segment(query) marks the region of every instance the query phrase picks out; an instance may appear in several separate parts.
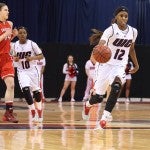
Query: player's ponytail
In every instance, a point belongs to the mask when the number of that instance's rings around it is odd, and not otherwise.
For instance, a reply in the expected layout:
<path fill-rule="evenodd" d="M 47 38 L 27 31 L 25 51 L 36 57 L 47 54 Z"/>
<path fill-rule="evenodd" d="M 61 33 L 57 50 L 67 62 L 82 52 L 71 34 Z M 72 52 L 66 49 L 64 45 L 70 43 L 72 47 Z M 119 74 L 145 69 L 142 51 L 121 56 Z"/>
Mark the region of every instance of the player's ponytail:
<path fill-rule="evenodd" d="M 95 29 L 91 29 L 92 33 L 93 32 L 89 38 L 90 44 L 91 45 L 97 45 L 98 44 L 101 37 L 103 33 L 102 31 Z"/>

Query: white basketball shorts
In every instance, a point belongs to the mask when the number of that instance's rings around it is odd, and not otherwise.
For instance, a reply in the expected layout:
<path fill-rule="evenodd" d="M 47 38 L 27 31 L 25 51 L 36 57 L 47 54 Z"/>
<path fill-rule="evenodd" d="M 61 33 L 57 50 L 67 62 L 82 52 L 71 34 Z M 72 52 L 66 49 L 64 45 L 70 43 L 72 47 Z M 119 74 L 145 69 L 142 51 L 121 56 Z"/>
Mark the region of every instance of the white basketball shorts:
<path fill-rule="evenodd" d="M 18 69 L 17 68 L 17 72 L 19 84 L 21 88 L 21 89 L 25 87 L 30 87 L 31 91 L 34 91 L 41 90 L 40 85 L 40 76 L 38 71 L 36 67 L 34 67 L 34 68 L 26 70 Z"/>
<path fill-rule="evenodd" d="M 95 75 L 95 82 L 94 87 L 96 94 L 103 95 L 105 94 L 108 87 L 108 86 L 112 84 L 115 78 L 115 77 L 119 77 L 122 83 L 123 84 L 124 84 L 126 80 L 125 75 L 125 68 L 124 66 L 120 66 L 112 65 L 105 63 L 107 64 L 100 64 L 96 66 Z"/>

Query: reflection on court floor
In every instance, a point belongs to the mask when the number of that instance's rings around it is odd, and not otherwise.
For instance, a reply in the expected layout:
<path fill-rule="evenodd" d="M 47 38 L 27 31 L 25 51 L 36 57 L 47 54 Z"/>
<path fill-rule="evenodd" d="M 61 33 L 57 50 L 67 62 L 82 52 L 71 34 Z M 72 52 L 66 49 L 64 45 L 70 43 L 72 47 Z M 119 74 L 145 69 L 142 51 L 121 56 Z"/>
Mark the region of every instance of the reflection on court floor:
<path fill-rule="evenodd" d="M 95 126 L 102 114 L 103 108 L 104 110 L 105 103 L 100 104 L 93 107 L 90 111 L 90 119 L 87 121 L 83 121 L 81 114 L 83 106 L 83 102 L 66 102 L 58 103 L 54 102 L 50 103 L 45 103 L 44 120 L 42 124 L 28 124 L 28 111 L 25 103 L 21 102 L 16 102 L 15 106 L 15 112 L 17 112 L 19 120 L 19 124 L 13 124 L 0 121 L 0 149 L 3 150 L 30 150 L 28 149 L 35 150 L 61 150 L 75 150 L 79 149 L 84 150 L 106 150 L 110 149 L 117 150 L 126 150 L 130 149 L 135 150 L 137 149 L 148 150 L 150 145 L 149 141 L 150 137 L 150 114 L 149 116 L 150 104 L 148 103 L 131 103 L 127 105 L 124 103 L 118 103 L 112 113 L 113 117 L 113 121 L 107 125 L 106 129 L 102 130 L 94 130 Z M 0 114 L 2 117 L 3 111 L 3 104 L 0 104 Z"/>

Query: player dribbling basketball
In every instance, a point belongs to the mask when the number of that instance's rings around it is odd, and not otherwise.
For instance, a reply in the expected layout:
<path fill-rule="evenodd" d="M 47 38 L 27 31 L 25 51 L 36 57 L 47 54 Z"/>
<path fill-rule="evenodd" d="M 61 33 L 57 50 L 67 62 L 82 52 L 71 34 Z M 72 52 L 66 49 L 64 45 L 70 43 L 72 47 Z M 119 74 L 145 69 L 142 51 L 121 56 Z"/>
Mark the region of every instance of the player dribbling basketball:
<path fill-rule="evenodd" d="M 105 109 L 104 109 L 102 117 L 99 124 L 102 129 L 106 126 L 106 122 L 111 121 L 112 119 L 111 113 L 116 103 L 122 86 L 125 82 L 126 78 L 125 77 L 125 68 L 128 61 L 128 56 L 129 54 L 135 67 L 128 72 L 132 74 L 135 73 L 139 69 L 139 65 L 136 57 L 136 53 L 134 48 L 134 44 L 137 36 L 137 30 L 127 24 L 128 18 L 128 10 L 126 7 L 122 6 L 118 8 L 117 8 L 114 13 L 115 21 L 112 25 L 105 30 L 99 42 L 99 45 L 106 45 L 111 49 L 112 53 L 112 55 L 110 59 L 107 63 L 101 64 L 97 62 L 98 63 L 96 69 L 96 81 L 94 87 L 94 91 L 92 94 L 91 98 L 85 104 L 84 111 L 83 109 L 82 115 L 83 119 L 87 119 L 89 114 L 89 111 L 93 104 L 100 103 L 101 103 L 103 99 L 103 95 L 104 95 L 109 85 L 111 85 L 111 89 L 110 94 L 106 103 Z"/>

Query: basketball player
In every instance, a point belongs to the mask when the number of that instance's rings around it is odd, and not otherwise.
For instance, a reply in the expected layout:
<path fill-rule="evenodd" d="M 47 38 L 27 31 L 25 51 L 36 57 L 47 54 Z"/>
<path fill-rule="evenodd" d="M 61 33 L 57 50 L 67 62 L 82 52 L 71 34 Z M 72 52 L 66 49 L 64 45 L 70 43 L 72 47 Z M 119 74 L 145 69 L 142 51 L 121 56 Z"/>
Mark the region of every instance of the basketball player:
<path fill-rule="evenodd" d="M 16 29 L 11 29 L 13 28 L 13 24 L 11 21 L 7 21 L 9 15 L 9 11 L 8 6 L 4 3 L 0 3 L 0 76 L 4 81 L 6 85 L 6 89 L 5 96 L 6 109 L 5 113 L 3 117 L 3 121 L 7 121 L 15 123 L 19 122 L 18 121 L 15 117 L 13 112 L 13 108 L 14 90 L 14 71 L 12 59 L 9 53 L 10 53 L 10 42 L 18 33 Z"/>
<path fill-rule="evenodd" d="M 32 122 L 41 122 L 43 121 L 42 114 L 41 94 L 40 81 L 40 75 L 37 68 L 36 61 L 44 58 L 41 50 L 36 43 L 28 39 L 27 38 L 27 29 L 24 27 L 19 27 L 18 30 L 18 38 L 19 40 L 14 43 L 12 48 L 14 57 L 15 64 L 17 68 L 17 74 L 19 83 L 24 95 L 26 101 L 28 105 L 30 111 L 32 115 Z M 35 113 L 35 107 L 33 99 L 34 96 L 36 103 L 38 111 L 38 118 L 36 118 Z M 31 93 L 30 91 L 32 91 L 32 95 Z M 33 98 L 32 96 L 33 94 Z"/>
<path fill-rule="evenodd" d="M 60 102 L 62 102 L 62 98 L 65 93 L 65 92 L 70 84 L 71 86 L 71 102 L 74 102 L 75 101 L 74 97 L 75 93 L 75 89 L 77 80 L 78 71 L 78 67 L 76 63 L 74 63 L 74 57 L 71 55 L 70 54 L 67 58 L 67 63 L 64 64 L 63 69 L 63 73 L 66 74 L 64 84 L 60 94 L 60 96 L 58 100 Z"/>
<path fill-rule="evenodd" d="M 86 62 L 85 66 L 85 70 L 87 77 L 87 83 L 84 98 L 83 96 L 83 101 L 87 101 L 89 97 L 90 93 L 90 91 L 93 87 L 94 78 L 95 74 L 95 65 L 96 61 L 95 60 L 92 56 L 91 54 L 91 58 Z"/>
<path fill-rule="evenodd" d="M 126 77 L 125 90 L 125 95 L 126 99 L 125 102 L 128 103 L 130 102 L 129 96 L 130 94 L 130 90 L 132 78 L 132 76 L 129 72 L 131 68 L 132 70 L 134 66 L 133 65 L 132 60 L 131 62 L 129 58 L 128 63 L 126 66 L 125 73 L 126 73 Z"/>
<path fill-rule="evenodd" d="M 44 56 L 44 58 L 40 60 L 37 60 L 37 64 L 38 70 L 40 74 L 40 85 L 42 90 L 41 95 L 42 93 L 42 102 L 46 101 L 45 100 L 44 92 L 43 81 L 43 74 L 45 70 L 46 61 Z"/>
<path fill-rule="evenodd" d="M 99 45 L 106 45 L 111 49 L 112 53 L 111 59 L 106 63 L 101 64 L 99 63 L 95 69 L 97 73 L 96 74 L 96 81 L 94 85 L 94 91 L 92 94 L 91 98 L 85 104 L 84 111 L 83 109 L 82 115 L 83 119 L 88 119 L 89 117 L 89 111 L 93 104 L 100 103 L 101 103 L 103 99 L 103 95 L 104 95 L 109 85 L 111 85 L 111 89 L 110 94 L 106 103 L 105 109 L 104 109 L 102 117 L 100 121 L 100 128 L 104 128 L 106 126 L 106 122 L 111 121 L 112 119 L 111 113 L 116 103 L 121 89 L 123 84 L 124 84 L 126 79 L 125 76 L 125 68 L 128 60 L 128 56 L 129 54 L 131 58 L 134 65 L 133 69 L 129 70 L 129 73 L 133 74 L 134 73 L 139 69 L 139 65 L 137 60 L 136 53 L 134 48 L 134 44 L 137 36 L 137 30 L 127 24 L 128 18 L 128 10 L 126 7 L 122 6 L 116 9 L 114 13 L 115 19 L 115 23 L 114 23 L 109 27 L 105 30 L 99 42 Z"/>

